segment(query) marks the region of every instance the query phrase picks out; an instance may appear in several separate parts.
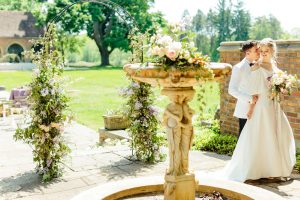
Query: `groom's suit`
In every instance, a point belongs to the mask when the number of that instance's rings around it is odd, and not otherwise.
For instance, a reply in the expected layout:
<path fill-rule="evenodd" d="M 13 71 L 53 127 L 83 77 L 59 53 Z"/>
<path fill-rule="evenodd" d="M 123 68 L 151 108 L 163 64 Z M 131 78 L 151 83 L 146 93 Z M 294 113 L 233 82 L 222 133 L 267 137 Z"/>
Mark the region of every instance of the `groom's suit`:
<path fill-rule="evenodd" d="M 251 70 L 250 63 L 245 57 L 240 63 L 236 64 L 233 68 L 228 90 L 229 94 L 237 99 L 236 108 L 235 106 L 234 116 L 238 118 L 239 118 L 240 125 L 240 129 L 239 134 L 240 134 L 247 120 L 247 114 L 249 107 L 249 101 L 250 103 L 252 97 L 251 96 L 247 91 L 248 86 L 249 82 L 249 78 Z"/>

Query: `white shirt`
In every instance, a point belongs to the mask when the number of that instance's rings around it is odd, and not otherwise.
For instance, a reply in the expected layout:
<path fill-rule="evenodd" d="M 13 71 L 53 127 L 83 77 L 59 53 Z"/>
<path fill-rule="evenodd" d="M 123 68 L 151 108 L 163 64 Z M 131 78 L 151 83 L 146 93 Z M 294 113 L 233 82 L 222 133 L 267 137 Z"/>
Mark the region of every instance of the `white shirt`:
<path fill-rule="evenodd" d="M 237 100 L 236 106 L 235 108 L 234 115 L 235 117 L 247 119 L 247 114 L 249 107 L 249 102 L 252 98 L 248 91 L 248 87 L 250 74 L 251 70 L 250 63 L 245 57 L 240 63 L 236 64 L 233 68 L 228 90 L 229 94 L 236 98 Z"/>

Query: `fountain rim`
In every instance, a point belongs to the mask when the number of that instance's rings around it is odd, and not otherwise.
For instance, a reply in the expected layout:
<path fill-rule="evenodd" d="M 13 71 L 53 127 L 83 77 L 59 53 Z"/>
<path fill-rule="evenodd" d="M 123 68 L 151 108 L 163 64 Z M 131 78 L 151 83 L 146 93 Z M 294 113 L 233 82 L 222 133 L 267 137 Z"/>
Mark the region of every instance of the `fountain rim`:
<path fill-rule="evenodd" d="M 95 187 L 83 192 L 76 196 L 71 199 L 74 200 L 87 200 L 85 199 L 94 200 L 98 199 L 109 200 L 113 200 L 130 196 L 132 195 L 145 194 L 153 192 L 164 192 L 164 176 L 148 176 L 148 177 L 134 178 L 106 183 Z M 225 196 L 231 198 L 248 200 L 253 199 L 276 200 L 283 200 L 283 198 L 275 193 L 269 191 L 261 188 L 246 184 L 233 181 L 225 180 L 213 179 L 206 176 L 197 175 L 195 179 L 200 180 L 200 183 L 197 182 L 196 188 L 196 192 L 208 192 L 217 191 L 221 192 Z"/>

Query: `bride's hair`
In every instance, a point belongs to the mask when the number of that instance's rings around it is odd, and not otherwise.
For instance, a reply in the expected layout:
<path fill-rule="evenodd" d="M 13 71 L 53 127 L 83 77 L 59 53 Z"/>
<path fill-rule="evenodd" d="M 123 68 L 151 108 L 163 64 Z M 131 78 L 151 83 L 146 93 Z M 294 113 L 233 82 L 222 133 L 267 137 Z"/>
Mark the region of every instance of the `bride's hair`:
<path fill-rule="evenodd" d="M 271 38 L 265 38 L 259 42 L 259 46 L 261 47 L 262 46 L 267 46 L 272 50 L 271 55 L 272 53 L 272 58 L 276 65 L 278 63 L 277 60 L 277 47 L 275 41 Z"/>

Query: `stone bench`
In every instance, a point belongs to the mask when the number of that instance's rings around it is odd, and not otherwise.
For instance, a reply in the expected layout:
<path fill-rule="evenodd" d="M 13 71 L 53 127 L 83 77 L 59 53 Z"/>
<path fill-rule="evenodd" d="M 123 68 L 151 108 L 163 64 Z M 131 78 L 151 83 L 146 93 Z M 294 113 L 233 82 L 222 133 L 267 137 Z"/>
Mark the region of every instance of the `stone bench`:
<path fill-rule="evenodd" d="M 102 144 L 105 140 L 106 139 L 108 138 L 113 139 L 118 139 L 123 140 L 121 139 L 126 139 L 130 141 L 131 139 L 128 133 L 124 130 L 110 130 L 103 128 L 101 128 L 98 130 L 99 134 L 99 143 Z"/>

